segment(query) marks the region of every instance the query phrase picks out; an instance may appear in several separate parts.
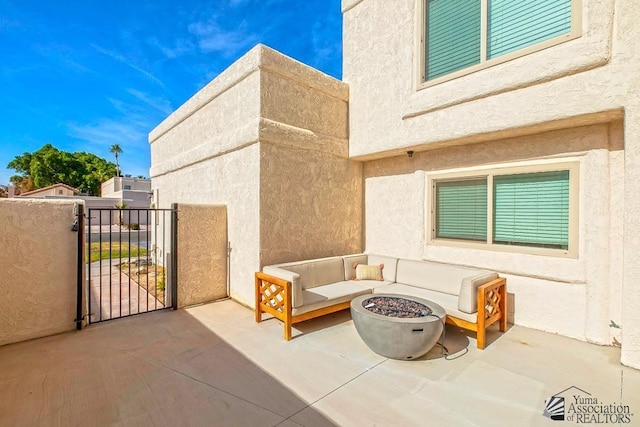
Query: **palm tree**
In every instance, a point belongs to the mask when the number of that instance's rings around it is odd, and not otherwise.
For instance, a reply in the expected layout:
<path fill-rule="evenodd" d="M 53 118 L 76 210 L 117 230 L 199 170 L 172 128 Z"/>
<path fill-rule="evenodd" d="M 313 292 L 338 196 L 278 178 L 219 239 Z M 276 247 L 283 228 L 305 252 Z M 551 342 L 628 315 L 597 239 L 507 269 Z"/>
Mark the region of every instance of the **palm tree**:
<path fill-rule="evenodd" d="M 115 158 L 116 168 L 116 172 L 117 172 L 116 176 L 120 176 L 120 173 L 118 159 L 119 154 L 123 152 L 121 148 L 118 144 L 114 144 L 110 147 L 109 151 L 114 154 Z"/>

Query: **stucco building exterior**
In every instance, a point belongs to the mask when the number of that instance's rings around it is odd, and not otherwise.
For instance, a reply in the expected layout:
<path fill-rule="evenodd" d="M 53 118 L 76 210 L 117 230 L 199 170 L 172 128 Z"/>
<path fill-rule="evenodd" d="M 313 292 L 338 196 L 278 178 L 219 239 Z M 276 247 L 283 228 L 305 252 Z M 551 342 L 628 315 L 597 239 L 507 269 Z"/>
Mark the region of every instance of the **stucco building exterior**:
<path fill-rule="evenodd" d="M 622 363 L 640 368 L 640 214 L 640 46 L 640 4 L 632 0 L 578 0 L 531 2 L 416 0 L 343 0 L 344 38 L 343 82 L 339 82 L 261 46 L 255 47 L 150 133 L 153 187 L 164 204 L 176 201 L 228 204 L 229 239 L 232 243 L 231 296 L 251 305 L 253 271 L 271 263 L 363 251 L 407 258 L 432 260 L 494 270 L 508 278 L 511 322 L 603 345 L 622 342 Z"/>
<path fill-rule="evenodd" d="M 126 203 L 132 207 L 140 208 L 149 206 L 152 197 L 151 188 L 151 179 L 139 178 L 127 176 L 115 176 L 101 184 L 101 197 L 110 198 L 117 198 Z"/>
<path fill-rule="evenodd" d="M 62 183 L 58 183 L 53 185 L 23 193 L 17 196 L 18 197 L 36 198 L 53 197 L 70 197 L 77 196 L 80 192 L 78 189 Z"/>
<path fill-rule="evenodd" d="M 231 249 L 229 271 L 231 297 L 252 306 L 254 273 L 263 265 L 291 260 L 357 252 L 362 250 L 362 163 L 348 160 L 347 119 L 347 85 L 259 44 L 222 73 L 151 132 L 151 176 L 155 202 L 162 208 L 170 207 L 172 203 L 227 205 L 227 227 Z"/>

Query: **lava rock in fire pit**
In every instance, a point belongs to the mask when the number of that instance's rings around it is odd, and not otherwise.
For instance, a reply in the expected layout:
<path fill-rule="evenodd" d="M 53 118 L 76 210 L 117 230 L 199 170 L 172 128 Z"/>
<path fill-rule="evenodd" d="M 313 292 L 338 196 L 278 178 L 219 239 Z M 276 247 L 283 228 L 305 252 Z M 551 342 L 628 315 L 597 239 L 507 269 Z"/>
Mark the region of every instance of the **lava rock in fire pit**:
<path fill-rule="evenodd" d="M 392 297 L 373 297 L 363 301 L 362 306 L 373 313 L 390 317 L 407 318 L 415 318 L 428 316 L 432 314 L 432 310 L 427 306 L 418 302 L 409 300 L 404 298 Z"/>

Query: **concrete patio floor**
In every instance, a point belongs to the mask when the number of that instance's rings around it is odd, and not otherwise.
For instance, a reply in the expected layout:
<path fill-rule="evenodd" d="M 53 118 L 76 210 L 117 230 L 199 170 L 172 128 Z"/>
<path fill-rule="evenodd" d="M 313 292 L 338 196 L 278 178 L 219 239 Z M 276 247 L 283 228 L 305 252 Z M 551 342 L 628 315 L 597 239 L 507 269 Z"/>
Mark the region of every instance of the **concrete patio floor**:
<path fill-rule="evenodd" d="M 118 318 L 164 308 L 164 299 L 156 299 L 156 295 L 150 293 L 142 286 L 138 285 L 134 278 L 127 275 L 126 271 L 122 271 L 117 267 L 120 263 L 136 261 L 136 257 L 131 258 L 109 259 L 88 263 L 87 274 L 89 278 L 90 305 L 91 321 L 96 322 Z"/>
<path fill-rule="evenodd" d="M 370 351 L 357 335 L 348 311 L 298 324 L 292 342 L 283 341 L 282 326 L 275 318 L 256 324 L 251 310 L 229 300 L 179 311 L 162 311 L 94 325 L 81 331 L 0 347 L 0 426 L 72 425 L 317 426 L 333 425 L 348 426 L 510 426 L 563 425 L 568 422 L 553 421 L 543 416 L 544 400 L 570 387 L 579 387 L 565 392 L 567 408 L 576 395 L 596 398 L 599 404 L 625 404 L 630 410 L 630 425 L 640 425 L 640 371 L 620 366 L 618 348 L 601 347 L 554 335 L 515 326 L 503 334 L 492 332 L 486 351 L 476 350 L 474 339 L 448 326 L 445 345 L 460 357 L 446 361 L 437 347 L 423 358 L 408 362 L 386 359 Z"/>

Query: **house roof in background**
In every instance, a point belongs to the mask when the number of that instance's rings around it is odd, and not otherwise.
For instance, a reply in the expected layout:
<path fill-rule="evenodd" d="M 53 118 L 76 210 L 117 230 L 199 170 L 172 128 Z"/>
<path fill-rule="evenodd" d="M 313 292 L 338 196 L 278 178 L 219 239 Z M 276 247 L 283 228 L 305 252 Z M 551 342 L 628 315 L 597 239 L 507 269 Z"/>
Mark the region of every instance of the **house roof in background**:
<path fill-rule="evenodd" d="M 76 188 L 72 187 L 63 183 L 58 183 L 53 185 L 34 190 L 28 192 L 22 193 L 18 196 L 24 196 L 33 195 L 43 191 L 45 191 L 56 188 L 61 187 L 65 188 L 74 192 L 74 194 L 78 194 L 81 192 Z"/>

